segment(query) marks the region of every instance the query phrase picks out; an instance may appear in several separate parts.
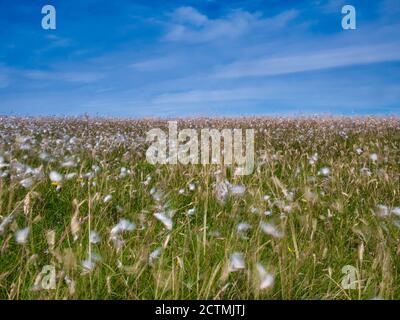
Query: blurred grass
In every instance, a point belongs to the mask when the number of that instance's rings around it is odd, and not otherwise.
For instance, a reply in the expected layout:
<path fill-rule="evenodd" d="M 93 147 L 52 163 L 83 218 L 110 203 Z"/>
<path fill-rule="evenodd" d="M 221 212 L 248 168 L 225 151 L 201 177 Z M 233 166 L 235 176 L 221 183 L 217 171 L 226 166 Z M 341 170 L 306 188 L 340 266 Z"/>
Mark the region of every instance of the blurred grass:
<path fill-rule="evenodd" d="M 146 144 L 140 139 L 150 127 L 165 127 L 165 121 L 102 119 L 38 119 L 2 118 L 0 124 L 2 140 L 0 152 L 10 164 L 21 163 L 33 167 L 43 166 L 44 175 L 27 190 L 20 186 L 20 175 L 10 167 L 8 176 L 0 179 L 0 213 L 3 218 L 14 212 L 17 218 L 0 238 L 0 299 L 370 299 L 376 297 L 391 299 L 400 299 L 399 256 L 400 252 L 399 217 L 393 215 L 381 218 L 374 214 L 379 203 L 391 208 L 400 207 L 400 126 L 398 118 L 308 118 L 300 119 L 270 118 L 181 120 L 179 127 L 256 128 L 257 167 L 252 175 L 234 178 L 231 168 L 195 165 L 191 166 L 175 165 L 154 166 L 147 163 L 145 157 Z M 247 188 L 241 197 L 230 197 L 226 203 L 219 203 L 214 196 L 217 176 Z M 32 291 L 35 279 L 45 265 L 54 265 L 57 272 L 56 290 Z M 110 230 L 123 217 L 137 224 L 135 231 L 123 233 L 124 246 L 117 251 L 109 240 Z M 101 243 L 91 245 L 91 250 L 102 257 L 93 270 L 85 274 L 81 263 L 89 254 L 89 206 L 91 228 L 101 236 Z M 261 262 L 275 277 L 274 287 L 260 291 L 255 264 Z M 342 289 L 342 269 L 346 264 L 358 269 L 358 287 L 354 290 Z M 77 172 L 77 177 L 63 183 L 59 191 L 48 179 L 51 169 L 62 173 Z M 243 252 L 246 264 L 245 270 L 227 273 L 230 255 L 234 252 Z M 283 238 L 274 238 L 263 233 L 259 227 L 260 220 L 274 222 L 284 233 Z M 79 203 L 80 232 L 75 242 L 70 229 L 74 199 Z M 173 212 L 173 228 L 170 232 L 152 215 L 160 210 Z M 28 241 L 24 246 L 15 242 L 14 231 L 31 226 Z M 79 160 L 74 168 L 61 168 L 60 164 L 67 155 Z M 248 240 L 236 232 L 239 222 L 249 222 Z M 17 137 L 30 136 L 29 150 L 22 150 Z M 46 235 L 49 230 L 55 230 L 55 248 L 51 251 Z M 152 265 L 148 262 L 150 253 L 162 246 L 161 254 Z M 152 197 L 151 188 L 162 191 L 162 199 L 158 202 Z M 43 150 L 53 157 L 53 161 L 45 162 L 38 157 Z M 330 168 L 329 178 L 317 174 L 322 166 Z M 93 171 L 93 164 L 101 169 L 90 179 L 83 174 Z M 318 153 L 318 161 L 313 166 L 308 162 L 313 153 Z M 75 283 L 73 291 L 65 281 L 66 274 Z M 367 166 L 372 174 L 365 177 L 359 170 Z M 121 166 L 131 171 L 124 177 L 119 177 Z M 185 214 L 190 207 L 197 209 L 193 217 Z M 373 152 L 379 156 L 375 163 L 368 157 Z M 112 193 L 112 200 L 104 204 L 103 198 Z M 188 188 L 189 183 L 195 183 L 195 191 Z M 72 143 L 70 137 L 77 137 L 80 142 Z M 272 216 L 264 216 L 265 210 L 271 210 Z M 284 194 L 293 191 L 293 200 Z M 263 195 L 270 195 L 270 200 L 264 200 Z M 362 147 L 362 155 L 355 151 Z M 151 176 L 150 183 L 144 183 Z"/>

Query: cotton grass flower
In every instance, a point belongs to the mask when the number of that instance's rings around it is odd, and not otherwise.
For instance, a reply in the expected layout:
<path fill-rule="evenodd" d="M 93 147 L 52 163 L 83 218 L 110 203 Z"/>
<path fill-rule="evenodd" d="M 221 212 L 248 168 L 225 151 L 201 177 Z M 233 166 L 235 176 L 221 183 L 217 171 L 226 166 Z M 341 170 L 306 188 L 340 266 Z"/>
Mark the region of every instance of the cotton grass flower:
<path fill-rule="evenodd" d="M 101 257 L 94 253 L 92 253 L 89 257 L 82 262 L 82 265 L 84 272 L 89 272 L 93 271 L 97 264 L 97 263 L 101 261 Z"/>
<path fill-rule="evenodd" d="M 238 224 L 236 230 L 237 228 L 237 232 L 243 240 L 248 240 L 249 238 L 246 233 L 251 229 L 251 225 L 246 222 L 242 222 Z"/>
<path fill-rule="evenodd" d="M 66 161 L 62 163 L 61 162 L 61 167 L 66 168 L 72 168 L 76 166 L 76 163 L 72 160 L 68 160 Z"/>
<path fill-rule="evenodd" d="M 391 212 L 393 212 L 391 213 L 397 216 L 400 216 L 400 207 L 396 207 L 394 208 L 393 208 Z"/>
<path fill-rule="evenodd" d="M 187 214 L 188 216 L 192 216 L 196 213 L 196 209 L 194 208 L 190 208 L 189 210 L 188 208 Z"/>
<path fill-rule="evenodd" d="M 246 222 L 241 222 L 243 223 L 239 223 L 237 226 L 237 231 L 238 233 L 243 232 L 245 232 L 251 228 L 251 226 Z"/>
<path fill-rule="evenodd" d="M 70 180 L 76 177 L 77 175 L 77 173 L 73 172 L 71 173 L 69 173 L 65 175 L 65 179 L 68 180 Z"/>
<path fill-rule="evenodd" d="M 49 175 L 50 179 L 53 183 L 57 183 L 57 184 L 61 182 L 63 178 L 63 176 L 59 173 L 55 171 L 51 171 Z"/>
<path fill-rule="evenodd" d="M 96 244 L 100 242 L 101 240 L 101 239 L 97 232 L 92 230 L 91 232 L 90 230 L 90 233 L 89 240 L 91 244 Z"/>
<path fill-rule="evenodd" d="M 173 226 L 173 222 L 172 219 L 163 213 L 159 212 L 158 212 L 154 214 L 155 218 L 156 218 L 164 225 L 167 230 L 171 231 Z"/>
<path fill-rule="evenodd" d="M 118 223 L 118 224 L 113 227 L 110 232 L 113 236 L 114 235 L 127 231 L 132 231 L 136 228 L 135 224 L 126 219 L 121 219 Z"/>
<path fill-rule="evenodd" d="M 4 233 L 9 225 L 11 224 L 15 217 L 13 214 L 9 214 L 11 215 L 5 217 L 0 224 L 0 235 L 4 234 Z"/>
<path fill-rule="evenodd" d="M 26 189 L 29 189 L 33 184 L 33 179 L 31 178 L 27 178 L 25 179 L 24 179 L 20 181 L 20 185 Z"/>
<path fill-rule="evenodd" d="M 136 226 L 135 224 L 126 219 L 121 219 L 118 223 L 118 224 L 113 227 L 110 232 L 110 240 L 113 244 L 114 246 L 117 250 L 121 249 L 124 244 L 124 241 L 121 234 L 124 232 L 130 232 L 134 230 L 135 230 Z"/>
<path fill-rule="evenodd" d="M 375 153 L 373 153 L 369 155 L 370 160 L 374 162 L 376 162 L 378 159 L 378 155 Z"/>
<path fill-rule="evenodd" d="M 233 272 L 245 269 L 245 262 L 243 257 L 243 253 L 239 252 L 235 252 L 231 254 L 231 255 L 229 263 L 229 272 Z"/>
<path fill-rule="evenodd" d="M 318 155 L 316 152 L 309 160 L 309 164 L 312 165 L 314 165 L 318 160 Z"/>
<path fill-rule="evenodd" d="M 107 203 L 111 201 L 112 199 L 112 195 L 110 194 L 108 195 L 106 195 L 103 200 L 103 203 Z"/>
<path fill-rule="evenodd" d="M 127 169 L 125 167 L 121 167 L 120 170 L 119 178 L 120 176 L 120 178 L 124 178 L 127 174 Z"/>
<path fill-rule="evenodd" d="M 149 264 L 152 265 L 153 265 L 155 261 L 159 256 L 161 252 L 162 247 L 159 247 L 157 248 L 153 251 L 150 253 L 149 258 Z"/>
<path fill-rule="evenodd" d="M 319 172 L 318 173 L 318 174 L 326 177 L 329 176 L 331 171 L 330 170 L 328 167 L 325 167 L 321 168 Z"/>
<path fill-rule="evenodd" d="M 379 217 L 386 217 L 390 215 L 390 211 L 388 206 L 382 204 L 378 204 L 376 207 L 375 214 Z"/>
<path fill-rule="evenodd" d="M 161 202 L 162 199 L 164 195 L 162 190 L 157 190 L 156 188 L 152 188 L 150 191 L 150 193 L 155 202 Z"/>
<path fill-rule="evenodd" d="M 260 227 L 262 231 L 266 234 L 271 236 L 275 238 L 281 238 L 283 237 L 283 233 L 273 224 L 272 223 L 260 222 Z"/>
<path fill-rule="evenodd" d="M 366 176 L 371 176 L 372 174 L 369 168 L 365 167 L 361 168 L 360 171 L 361 175 Z"/>
<path fill-rule="evenodd" d="M 262 290 L 267 289 L 272 287 L 274 283 L 274 275 L 266 271 L 264 267 L 259 263 L 258 264 L 257 262 L 256 267 L 258 273 L 259 281 L 259 288 Z"/>
<path fill-rule="evenodd" d="M 29 227 L 26 227 L 26 228 L 18 230 L 15 234 L 16 242 L 19 244 L 25 244 L 27 241 L 30 230 Z"/>

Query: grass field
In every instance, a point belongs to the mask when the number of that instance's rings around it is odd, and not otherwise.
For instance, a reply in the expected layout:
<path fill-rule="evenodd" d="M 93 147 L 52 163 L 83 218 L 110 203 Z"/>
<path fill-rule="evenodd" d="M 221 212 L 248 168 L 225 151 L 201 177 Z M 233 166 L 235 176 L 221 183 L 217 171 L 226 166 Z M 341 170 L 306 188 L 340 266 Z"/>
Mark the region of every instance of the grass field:
<path fill-rule="evenodd" d="M 25 118 L 1 117 L 0 126 L 0 299 L 370 299 L 374 298 L 400 299 L 400 118 L 292 118 L 193 119 L 179 120 L 179 128 L 255 128 L 256 167 L 252 175 L 234 176 L 230 167 L 194 165 L 151 165 L 146 160 L 146 132 L 153 127 L 166 127 L 166 121 L 156 120 Z M 56 278 L 54 289 L 43 288 L 45 276 L 41 272 L 46 265 L 54 267 Z M 356 279 L 354 288 L 345 288 L 342 284 L 344 266 L 351 266 Z"/>

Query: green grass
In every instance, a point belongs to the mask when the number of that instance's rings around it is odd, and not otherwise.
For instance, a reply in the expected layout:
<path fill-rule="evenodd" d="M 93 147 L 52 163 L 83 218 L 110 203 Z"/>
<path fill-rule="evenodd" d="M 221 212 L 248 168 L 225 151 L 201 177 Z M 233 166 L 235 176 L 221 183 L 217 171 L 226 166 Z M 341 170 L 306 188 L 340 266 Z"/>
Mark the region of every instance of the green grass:
<path fill-rule="evenodd" d="M 400 128 L 399 118 L 332 118 L 278 119 L 270 118 L 181 120 L 178 127 L 255 128 L 257 160 L 255 172 L 250 176 L 234 177 L 230 167 L 191 165 L 150 165 L 145 158 L 146 145 L 141 139 L 150 128 L 165 126 L 165 121 L 101 119 L 24 119 L 3 117 L 0 123 L 0 154 L 10 166 L 0 170 L 9 174 L 0 179 L 0 222 L 12 213 L 16 217 L 0 237 L 0 299 L 369 299 L 377 297 L 388 299 L 400 299 L 400 217 L 393 213 L 383 218 L 376 214 L 378 204 L 386 205 L 389 212 L 400 205 Z M 217 202 L 215 194 L 215 184 L 226 179 L 233 184 L 243 184 L 247 189 L 242 196 L 230 196 L 225 203 Z M 57 271 L 56 288 L 52 290 L 31 290 L 44 265 L 53 265 Z M 118 251 L 110 240 L 110 231 L 122 217 L 136 224 L 136 229 L 122 234 L 124 245 Z M 101 243 L 90 245 L 90 250 L 102 258 L 89 273 L 84 271 L 82 263 L 89 255 L 89 224 L 101 237 Z M 38 175 L 29 189 L 22 188 L 19 181 L 27 176 L 16 170 L 18 162 L 34 168 L 42 166 L 43 176 Z M 357 268 L 357 289 L 342 288 L 342 268 L 348 264 Z M 60 191 L 48 180 L 51 169 L 64 174 L 76 172 L 77 177 L 61 183 Z M 258 262 L 274 277 L 274 284 L 266 289 L 260 289 L 260 278 L 256 268 Z M 230 257 L 233 252 L 242 252 L 246 268 L 229 273 Z M 260 227 L 260 221 L 274 223 L 284 237 L 278 238 L 265 234 Z M 170 232 L 153 214 L 160 211 L 173 213 L 173 227 Z M 15 231 L 29 226 L 30 232 L 25 244 L 16 243 Z M 79 220 L 78 240 L 74 241 L 70 223 L 75 212 Z M 78 166 L 72 168 L 60 168 L 65 156 L 74 156 Z M 237 231 L 237 224 L 245 222 L 251 226 L 245 240 Z M 29 136 L 29 150 L 21 150 L 20 136 Z M 161 247 L 161 253 L 153 263 L 148 262 L 150 253 Z M 40 160 L 39 155 L 44 150 L 54 159 L 50 162 Z M 152 187 L 163 193 L 161 199 L 156 201 L 151 193 Z M 323 167 L 330 167 L 330 175 L 325 177 L 317 173 Z M 55 244 L 50 244 L 45 234 L 55 231 Z M 100 169 L 91 179 L 84 176 L 98 165 Z M 120 167 L 129 168 L 130 174 L 119 178 Z M 318 153 L 318 161 L 312 166 L 308 160 L 314 153 Z M 371 173 L 368 177 L 359 171 L 366 166 Z M 104 204 L 103 198 L 112 193 L 112 200 Z M 379 156 L 375 163 L 369 157 L 373 152 Z M 190 216 L 185 213 L 195 207 L 195 214 Z M 66 276 L 74 282 L 73 286 L 65 281 Z M 71 137 L 77 137 L 79 142 L 70 142 Z M 191 183 L 195 184 L 195 190 L 188 190 Z M 356 152 L 357 147 L 363 149 L 362 155 Z M 263 214 L 268 210 L 272 212 L 271 217 Z M 144 183 L 149 175 L 149 184 Z M 293 191 L 292 199 L 287 195 Z"/>

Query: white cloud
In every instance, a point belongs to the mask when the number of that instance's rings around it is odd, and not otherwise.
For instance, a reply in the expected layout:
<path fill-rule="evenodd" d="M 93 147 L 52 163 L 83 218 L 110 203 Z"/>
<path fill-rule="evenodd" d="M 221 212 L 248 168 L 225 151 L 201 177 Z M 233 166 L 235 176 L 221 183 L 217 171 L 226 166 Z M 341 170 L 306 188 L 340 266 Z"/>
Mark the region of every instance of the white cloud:
<path fill-rule="evenodd" d="M 91 83 L 95 82 L 104 78 L 104 74 L 96 72 L 70 72 L 54 71 L 56 72 L 40 71 L 35 70 L 33 71 L 29 71 L 24 73 L 25 77 L 35 80 L 46 80 L 55 81 L 59 80 L 74 83 Z"/>
<path fill-rule="evenodd" d="M 198 26 L 204 25 L 205 24 L 209 21 L 207 17 L 195 9 L 191 7 L 181 7 L 177 9 L 171 14 L 171 15 L 173 19 L 180 23 L 185 23 L 192 24 Z"/>
<path fill-rule="evenodd" d="M 393 44 L 385 44 L 383 45 L 376 45 L 339 48 L 323 50 L 316 52 L 315 51 L 279 57 L 267 57 L 250 61 L 239 61 L 229 65 L 220 68 L 214 77 L 221 78 L 237 78 L 251 76 L 269 76 L 302 72 L 320 70 L 353 65 L 358 65 L 391 61 L 400 61 L 400 55 L 399 45 Z"/>
<path fill-rule="evenodd" d="M 228 15 L 224 17 L 216 19 L 210 19 L 192 7 L 182 7 L 175 10 L 171 15 L 173 20 L 165 37 L 165 40 L 175 42 L 201 43 L 213 41 L 217 39 L 234 39 L 255 30 L 262 30 L 264 33 L 275 29 L 284 27 L 292 20 L 298 16 L 298 11 L 294 10 L 287 11 L 273 17 L 264 19 L 260 13 L 251 13 L 239 10 L 233 11 Z"/>
<path fill-rule="evenodd" d="M 151 59 L 142 61 L 136 62 L 130 65 L 130 67 L 138 71 L 147 72 L 158 71 L 168 69 L 172 67 L 176 66 L 177 62 L 175 58 L 171 57 L 167 56 L 169 57 L 164 57 Z"/>
<path fill-rule="evenodd" d="M 329 0 L 327 1 L 321 5 L 321 10 L 325 13 L 334 13 L 341 14 L 341 9 L 345 4 L 346 6 L 346 0 Z"/>
<path fill-rule="evenodd" d="M 255 88 L 236 88 L 234 89 L 208 90 L 195 90 L 183 92 L 162 94 L 153 99 L 152 103 L 157 104 L 188 104 L 192 103 L 213 102 L 230 101 L 235 100 L 260 99 L 265 98 L 267 92 L 265 88 L 261 89 Z"/>

